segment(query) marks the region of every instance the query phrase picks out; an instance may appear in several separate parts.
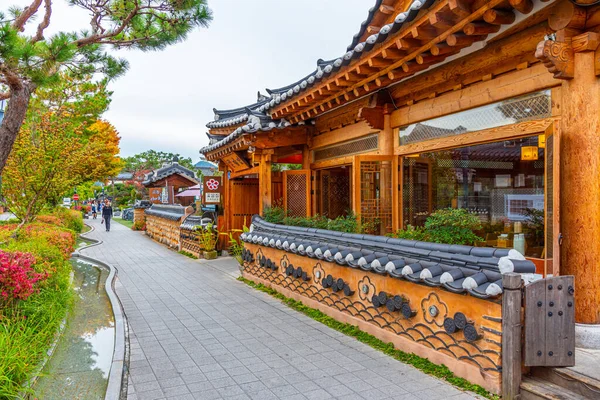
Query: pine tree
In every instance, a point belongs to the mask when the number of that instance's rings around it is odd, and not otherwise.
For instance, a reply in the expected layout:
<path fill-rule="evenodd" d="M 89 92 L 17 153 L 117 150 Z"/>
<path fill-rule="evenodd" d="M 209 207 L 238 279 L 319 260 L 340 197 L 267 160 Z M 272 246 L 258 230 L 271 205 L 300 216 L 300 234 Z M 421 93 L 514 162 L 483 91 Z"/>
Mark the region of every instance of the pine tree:
<path fill-rule="evenodd" d="M 66 73 L 81 77 L 100 73 L 107 79 L 113 79 L 123 74 L 127 69 L 128 65 L 126 60 L 113 57 L 106 52 L 106 47 L 140 49 L 145 51 L 160 50 L 169 45 L 183 40 L 191 30 L 197 27 L 206 27 L 213 17 L 205 0 L 66 0 L 73 6 L 86 10 L 90 15 L 90 28 L 81 32 L 60 32 L 48 38 L 43 34 L 52 22 L 53 0 L 31 0 L 31 4 L 24 8 L 10 7 L 5 14 L 0 11 L 0 100 L 9 100 L 0 129 L 0 174 L 3 170 L 16 138 L 26 116 L 32 95 L 38 88 L 51 86 L 60 80 L 60 75 Z M 26 27 L 34 21 L 38 23 L 33 35 L 24 34 Z"/>

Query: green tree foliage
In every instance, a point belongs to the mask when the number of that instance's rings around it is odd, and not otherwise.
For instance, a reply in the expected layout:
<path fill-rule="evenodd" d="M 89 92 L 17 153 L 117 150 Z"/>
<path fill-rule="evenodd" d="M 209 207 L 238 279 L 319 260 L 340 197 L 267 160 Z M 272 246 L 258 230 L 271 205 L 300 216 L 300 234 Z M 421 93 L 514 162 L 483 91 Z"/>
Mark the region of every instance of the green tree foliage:
<path fill-rule="evenodd" d="M 171 163 L 175 160 L 184 167 L 194 170 L 194 165 L 191 158 L 183 158 L 179 153 L 168 153 L 160 151 L 148 150 L 130 157 L 123 158 L 124 164 L 124 170 L 133 173 L 148 170 L 152 170 L 160 168 L 165 163 Z"/>
<path fill-rule="evenodd" d="M 67 72 L 80 77 L 100 74 L 108 80 L 120 76 L 126 71 L 128 65 L 125 60 L 116 58 L 107 52 L 107 47 L 147 50 L 159 50 L 184 39 L 190 31 L 199 26 L 206 27 L 212 18 L 206 0 L 102 0 L 65 0 L 72 6 L 86 11 L 89 15 L 90 27 L 79 32 L 62 31 L 47 37 L 44 32 L 52 25 L 55 12 L 52 0 L 32 0 L 27 7 L 22 8 L 3 3 L 5 11 L 0 10 L 0 99 L 10 99 L 0 129 L 0 173 L 4 167 L 18 133 L 25 119 L 32 94 L 39 88 L 51 86 L 60 81 L 60 74 Z"/>
<path fill-rule="evenodd" d="M 109 94 L 101 82 L 88 87 L 86 83 L 64 76 L 64 81 L 50 88 L 42 88 L 35 94 L 25 123 L 20 131 L 3 173 L 3 192 L 10 208 L 23 223 L 33 220 L 47 205 L 57 205 L 61 198 L 76 186 L 90 180 L 103 180 L 120 167 L 118 134 L 111 125 L 98 119 L 109 103 Z M 70 86 L 72 90 L 56 90 L 56 88 Z"/>

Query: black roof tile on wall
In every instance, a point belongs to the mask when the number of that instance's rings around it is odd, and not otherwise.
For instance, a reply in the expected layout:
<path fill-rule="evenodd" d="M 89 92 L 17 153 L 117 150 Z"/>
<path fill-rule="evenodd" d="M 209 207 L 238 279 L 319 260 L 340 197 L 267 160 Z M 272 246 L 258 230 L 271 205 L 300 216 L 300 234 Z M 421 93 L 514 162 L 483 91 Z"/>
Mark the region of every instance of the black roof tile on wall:
<path fill-rule="evenodd" d="M 175 221 L 180 219 L 185 216 L 185 212 L 186 208 L 180 205 L 171 205 L 157 204 L 153 204 L 151 207 L 145 210 L 145 214 L 152 216 L 155 216 Z"/>
<path fill-rule="evenodd" d="M 535 265 L 515 250 L 441 244 L 370 235 L 352 234 L 317 229 L 280 225 L 267 222 L 254 215 L 250 232 L 240 235 L 242 241 L 275 248 L 312 258 L 324 260 L 346 266 L 389 276 L 431 286 L 438 286 L 455 293 L 467 293 L 480 298 L 492 298 L 502 294 L 502 274 L 509 272 L 528 274 L 535 274 Z"/>

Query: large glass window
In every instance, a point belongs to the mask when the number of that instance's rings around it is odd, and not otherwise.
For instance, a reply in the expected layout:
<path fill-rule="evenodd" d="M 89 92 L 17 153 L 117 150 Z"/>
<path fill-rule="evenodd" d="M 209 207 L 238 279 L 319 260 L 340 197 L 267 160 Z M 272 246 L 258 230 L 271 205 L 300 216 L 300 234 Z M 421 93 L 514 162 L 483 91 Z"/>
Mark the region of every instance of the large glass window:
<path fill-rule="evenodd" d="M 478 234 L 483 240 L 478 245 L 484 246 L 516 248 L 529 257 L 544 257 L 544 177 L 545 141 L 543 136 L 531 137 L 421 154 L 403 158 L 403 191 L 402 208 L 404 229 L 407 225 L 422 226 L 433 211 L 445 208 L 462 208 L 480 217 L 483 228 Z"/>
<path fill-rule="evenodd" d="M 410 125 L 400 128 L 400 144 L 404 145 L 442 137 L 450 136 L 492 128 L 537 119 L 551 117 L 551 98 L 550 91 L 548 90 L 514 98 L 500 102 L 445 116 Z"/>

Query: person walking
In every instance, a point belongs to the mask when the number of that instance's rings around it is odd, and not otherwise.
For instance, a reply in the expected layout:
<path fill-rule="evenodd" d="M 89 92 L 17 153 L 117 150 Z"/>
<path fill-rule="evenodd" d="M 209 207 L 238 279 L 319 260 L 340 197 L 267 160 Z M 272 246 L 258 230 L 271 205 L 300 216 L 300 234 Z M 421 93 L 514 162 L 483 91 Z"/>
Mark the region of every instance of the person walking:
<path fill-rule="evenodd" d="M 97 208 L 96 201 L 92 201 L 91 207 L 93 219 L 97 219 Z"/>
<path fill-rule="evenodd" d="M 108 200 L 106 200 L 103 208 L 102 209 L 102 217 L 106 227 L 106 232 L 110 232 L 110 225 L 111 219 L 113 215 L 113 212 L 111 204 Z"/>

